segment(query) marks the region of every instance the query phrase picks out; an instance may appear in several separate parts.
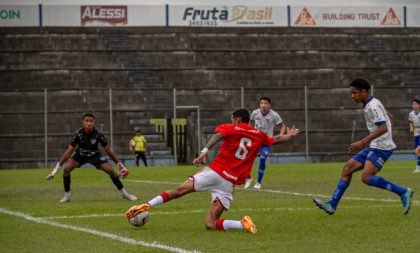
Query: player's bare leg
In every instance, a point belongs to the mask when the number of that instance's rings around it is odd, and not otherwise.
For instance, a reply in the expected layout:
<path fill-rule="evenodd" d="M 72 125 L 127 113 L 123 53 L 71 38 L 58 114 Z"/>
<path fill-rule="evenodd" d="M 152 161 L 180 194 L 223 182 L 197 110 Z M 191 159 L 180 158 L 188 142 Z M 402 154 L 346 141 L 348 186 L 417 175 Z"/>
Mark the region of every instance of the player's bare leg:
<path fill-rule="evenodd" d="M 120 180 L 118 175 L 109 163 L 103 163 L 100 165 L 100 169 L 109 175 L 109 176 L 114 184 L 120 191 L 122 195 L 123 199 L 127 199 L 128 200 L 133 201 L 137 200 L 137 197 L 128 193 L 124 188 L 123 185 Z"/>
<path fill-rule="evenodd" d="M 192 180 L 188 179 L 186 181 L 176 188 L 174 189 L 168 190 L 157 196 L 151 200 L 147 203 L 142 204 L 133 206 L 128 210 L 126 211 L 125 216 L 128 220 L 129 219 L 143 212 L 150 210 L 151 207 L 170 201 L 170 200 L 178 198 L 189 193 L 194 192 L 194 185 Z"/>
<path fill-rule="evenodd" d="M 213 202 L 208 212 L 207 216 L 205 220 L 205 226 L 207 230 L 213 230 L 220 229 L 220 227 L 218 228 L 216 225 L 216 223 L 222 214 L 224 210 L 223 206 L 221 205 L 219 201 L 217 201 L 217 200 Z M 221 229 L 222 231 L 223 229 L 223 228 Z"/>

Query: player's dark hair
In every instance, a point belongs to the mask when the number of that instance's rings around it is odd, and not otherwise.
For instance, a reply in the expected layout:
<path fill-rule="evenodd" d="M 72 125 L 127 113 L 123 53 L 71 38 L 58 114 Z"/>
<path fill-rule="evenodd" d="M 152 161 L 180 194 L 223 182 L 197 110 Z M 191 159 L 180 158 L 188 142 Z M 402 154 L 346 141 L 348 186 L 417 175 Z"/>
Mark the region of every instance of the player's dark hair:
<path fill-rule="evenodd" d="M 416 98 L 415 97 L 412 101 L 413 102 L 417 102 L 415 103 L 420 104 L 420 100 Z"/>
<path fill-rule="evenodd" d="M 368 81 L 364 79 L 360 78 L 361 79 L 356 79 L 351 82 L 350 85 L 350 86 L 360 90 L 361 90 L 365 89 L 363 90 L 369 91 L 370 87 L 371 87 Z"/>
<path fill-rule="evenodd" d="M 91 117 L 95 119 L 95 115 L 94 117 L 93 113 L 85 113 L 84 115 L 83 113 L 82 120 L 86 117 Z"/>
<path fill-rule="evenodd" d="M 264 100 L 268 101 L 269 104 L 271 104 L 271 98 L 269 97 L 261 97 L 259 101 L 260 102 L 262 101 L 260 100 Z"/>
<path fill-rule="evenodd" d="M 245 109 L 240 109 L 232 113 L 232 116 L 236 117 L 240 117 L 243 124 L 244 123 L 249 123 L 250 119 L 250 115 L 248 111 Z"/>

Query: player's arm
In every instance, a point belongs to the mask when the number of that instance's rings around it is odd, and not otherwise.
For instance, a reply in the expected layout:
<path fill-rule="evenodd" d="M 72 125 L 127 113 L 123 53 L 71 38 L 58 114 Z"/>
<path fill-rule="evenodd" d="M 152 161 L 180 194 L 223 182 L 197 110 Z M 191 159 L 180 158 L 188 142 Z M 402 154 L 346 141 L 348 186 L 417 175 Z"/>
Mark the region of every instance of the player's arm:
<path fill-rule="evenodd" d="M 412 121 L 409 121 L 409 132 L 412 133 L 414 132 L 414 126 Z"/>
<path fill-rule="evenodd" d="M 294 127 L 296 126 L 292 126 L 292 128 L 286 128 L 287 132 L 286 134 L 281 134 L 281 133 L 275 136 L 273 136 L 274 140 L 274 143 L 281 143 L 286 141 L 297 135 L 301 131 L 298 129 Z"/>
<path fill-rule="evenodd" d="M 47 174 L 46 180 L 51 180 L 59 171 L 62 167 L 63 165 L 68 159 L 72 154 L 73 153 L 75 148 L 71 145 L 68 146 L 68 147 L 61 157 L 59 161 L 58 161 L 56 165 L 48 175 Z"/>
<path fill-rule="evenodd" d="M 386 133 L 388 131 L 386 123 L 385 122 L 381 124 L 380 124 L 376 130 L 364 138 L 358 141 L 351 143 L 347 150 L 350 152 L 356 152 L 361 150 L 371 141 Z"/>
<path fill-rule="evenodd" d="M 279 124 L 280 128 L 279 136 L 280 135 L 284 135 L 284 134 L 286 131 L 286 126 L 283 122 Z"/>
<path fill-rule="evenodd" d="M 255 127 L 255 121 L 254 120 L 250 120 L 249 123 L 250 126 Z"/>
<path fill-rule="evenodd" d="M 223 135 L 220 133 L 215 133 L 210 139 L 197 158 L 193 160 L 193 164 L 197 165 L 197 166 L 201 163 L 205 163 L 205 157 L 209 150 L 210 149 L 218 142 L 223 139 Z"/>
<path fill-rule="evenodd" d="M 394 121 L 395 117 L 388 111 L 386 111 L 387 116 L 388 116 L 391 121 Z"/>
<path fill-rule="evenodd" d="M 109 144 L 107 144 L 104 148 L 105 153 L 109 156 L 114 163 L 117 164 L 118 169 L 120 170 L 121 174 L 123 177 L 124 178 L 128 176 L 128 171 L 125 167 L 118 159 L 112 150 Z"/>

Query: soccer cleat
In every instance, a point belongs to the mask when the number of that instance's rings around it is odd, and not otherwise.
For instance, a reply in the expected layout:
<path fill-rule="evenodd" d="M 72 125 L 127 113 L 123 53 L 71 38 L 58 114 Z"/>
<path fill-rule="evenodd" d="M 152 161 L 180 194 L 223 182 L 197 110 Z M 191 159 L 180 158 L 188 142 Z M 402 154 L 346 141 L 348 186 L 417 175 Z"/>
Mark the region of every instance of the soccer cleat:
<path fill-rule="evenodd" d="M 129 219 L 143 212 L 150 210 L 151 207 L 150 204 L 142 204 L 140 205 L 136 205 L 132 207 L 128 210 L 126 211 L 125 216 L 126 219 Z"/>
<path fill-rule="evenodd" d="M 414 169 L 413 173 L 420 173 L 420 168 L 418 165 L 415 170 Z"/>
<path fill-rule="evenodd" d="M 257 233 L 257 229 L 255 224 L 252 221 L 251 217 L 249 216 L 244 216 L 241 221 L 244 230 L 251 233 Z"/>
<path fill-rule="evenodd" d="M 317 205 L 316 206 L 323 210 L 330 215 L 333 215 L 335 211 L 335 209 L 334 209 L 329 201 L 323 201 L 316 198 L 313 198 L 313 202 Z"/>
<path fill-rule="evenodd" d="M 244 188 L 247 189 L 250 187 L 251 183 L 253 180 L 252 176 L 251 178 L 246 178 L 246 182 L 245 183 Z"/>
<path fill-rule="evenodd" d="M 122 194 L 123 199 L 126 199 L 132 201 L 136 201 L 138 198 L 135 196 L 125 192 L 125 193 Z"/>
<path fill-rule="evenodd" d="M 257 183 L 254 185 L 254 189 L 261 189 L 261 184 L 259 183 Z"/>
<path fill-rule="evenodd" d="M 70 202 L 71 198 L 71 194 L 66 192 L 65 192 L 64 196 L 60 201 L 60 203 Z"/>
<path fill-rule="evenodd" d="M 409 210 L 410 210 L 412 197 L 414 193 L 413 189 L 407 188 L 407 191 L 403 194 L 401 196 L 401 200 L 403 207 L 403 213 L 404 215 L 408 214 Z"/>

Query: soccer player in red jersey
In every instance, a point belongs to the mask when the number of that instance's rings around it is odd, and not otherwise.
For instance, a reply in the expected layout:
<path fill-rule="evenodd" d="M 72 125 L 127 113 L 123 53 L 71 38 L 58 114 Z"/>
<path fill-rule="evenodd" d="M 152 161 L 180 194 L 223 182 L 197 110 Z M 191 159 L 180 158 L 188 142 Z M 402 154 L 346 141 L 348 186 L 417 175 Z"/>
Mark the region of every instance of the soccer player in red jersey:
<path fill-rule="evenodd" d="M 253 164 L 261 146 L 270 146 L 274 143 L 278 143 L 286 141 L 298 134 L 299 130 L 295 127 L 287 128 L 287 133 L 284 135 L 277 135 L 273 137 L 269 137 L 263 132 L 249 125 L 250 116 L 248 111 L 244 109 L 234 111 L 231 118 L 232 124 L 224 124 L 217 127 L 213 135 L 201 153 L 193 162 L 197 166 L 205 161 L 205 157 L 207 153 L 218 141 L 224 140 L 220 147 L 220 152 L 212 163 L 207 167 L 203 167 L 193 176 L 189 177 L 186 181 L 176 188 L 166 191 L 144 204 L 133 206 L 125 213 L 125 217 L 129 219 L 145 211 L 147 211 L 152 207 L 193 192 L 210 192 L 212 196 L 212 203 L 205 221 L 205 227 L 209 230 L 213 230 L 217 229 L 223 231 L 235 229 L 241 229 L 253 233 L 257 232 L 256 227 L 249 216 L 244 216 L 242 220 L 230 220 L 220 219 L 224 210 L 228 210 L 233 199 L 233 195 L 234 185 L 240 185 L 244 183 L 247 176 L 250 174 Z"/>

